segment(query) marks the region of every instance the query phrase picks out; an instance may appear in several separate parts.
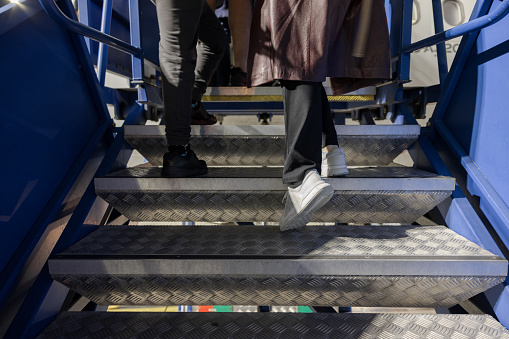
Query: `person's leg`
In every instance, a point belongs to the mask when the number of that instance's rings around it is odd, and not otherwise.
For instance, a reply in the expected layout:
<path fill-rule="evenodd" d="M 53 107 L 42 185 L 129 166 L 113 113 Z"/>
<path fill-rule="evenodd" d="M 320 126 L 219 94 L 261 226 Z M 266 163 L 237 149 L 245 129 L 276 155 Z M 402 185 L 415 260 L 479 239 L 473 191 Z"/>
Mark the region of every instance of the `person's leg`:
<path fill-rule="evenodd" d="M 321 168 L 322 124 L 322 104 L 321 83 L 311 82 L 281 81 L 283 92 L 285 119 L 285 129 L 286 147 L 283 174 L 283 182 L 288 185 L 287 198 L 280 222 L 280 230 L 284 231 L 302 227 L 311 221 L 312 214 L 332 198 L 333 188 L 321 179 L 319 172 Z"/>
<path fill-rule="evenodd" d="M 227 41 L 224 49 L 224 53 L 222 58 L 216 70 L 215 75 L 216 86 L 229 86 L 230 82 L 230 71 L 231 67 L 230 50 L 230 29 L 228 23 L 228 18 L 224 17 L 219 19 L 222 26 L 226 35 Z M 212 86 L 212 80 L 209 86 Z"/>
<path fill-rule="evenodd" d="M 168 143 L 168 152 L 164 155 L 161 175 L 167 177 L 185 177 L 203 174 L 207 173 L 207 167 L 205 162 L 197 158 L 193 151 L 189 148 L 191 113 L 191 100 L 195 77 L 194 73 L 196 62 L 196 45 L 198 37 L 198 24 L 202 9 L 205 2 L 168 0 L 160 1 L 156 4 L 160 33 L 159 55 L 163 81 L 163 89 L 164 111 L 166 130 L 166 136 Z"/>
<path fill-rule="evenodd" d="M 213 115 L 208 113 L 205 108 L 201 103 L 201 99 L 214 73 L 222 58 L 226 44 L 226 34 L 219 20 L 209 6 L 202 0 L 204 5 L 202 13 L 199 21 L 198 32 L 199 43 L 197 47 L 198 53 L 197 62 L 195 72 L 195 81 L 192 96 L 192 102 L 191 123 L 199 125 L 211 125 L 217 123 L 217 118 Z"/>
<path fill-rule="evenodd" d="M 320 172 L 321 158 L 322 134 L 322 124 L 321 113 L 322 109 L 321 88 L 321 83 L 313 82 L 289 81 L 281 80 L 282 87 L 285 119 L 285 131 L 286 141 L 285 160 L 283 174 L 283 180 L 284 184 L 297 185 L 301 183 L 307 171 L 311 169 L 316 169 Z"/>
<path fill-rule="evenodd" d="M 208 84 L 223 56 L 227 40 L 225 31 L 219 20 L 209 6 L 204 5 L 199 21 L 198 34 L 199 43 L 197 48 L 198 54 L 195 72 L 195 82 L 192 100 L 199 102 L 206 90 Z"/>
<path fill-rule="evenodd" d="M 325 90 L 321 85 L 322 113 L 322 129 L 325 139 L 322 151 L 321 176 L 324 177 L 330 177 L 347 175 L 349 172 L 346 165 L 344 148 L 339 147 L 337 133 L 335 127 L 334 122 Z"/>
<path fill-rule="evenodd" d="M 304 227 L 311 219 L 313 213 L 327 203 L 332 197 L 334 192 L 332 187 L 321 178 L 319 173 L 321 164 L 322 128 L 322 98 L 321 83 L 296 81 L 281 81 L 283 91 L 285 118 L 286 150 L 283 174 L 283 182 L 288 184 L 287 198 L 280 222 L 280 231 Z"/>
<path fill-rule="evenodd" d="M 327 97 L 325 90 L 321 83 L 321 91 L 322 113 L 322 131 L 325 136 L 325 141 L 323 146 L 338 146 L 338 139 L 332 114 Z"/>
<path fill-rule="evenodd" d="M 158 0 L 156 5 L 160 34 L 159 54 L 160 64 L 162 70 L 163 86 L 164 114 L 168 145 L 187 145 L 190 139 L 191 101 L 195 78 L 194 72 L 196 64 L 196 46 L 198 38 L 198 27 L 203 5 L 202 1 L 196 1 Z"/>
<path fill-rule="evenodd" d="M 247 59 L 249 50 L 250 30 L 252 15 L 252 4 L 251 0 L 230 0 L 229 5 L 229 22 L 232 34 L 233 56 L 232 83 L 233 86 L 246 86 Z"/>

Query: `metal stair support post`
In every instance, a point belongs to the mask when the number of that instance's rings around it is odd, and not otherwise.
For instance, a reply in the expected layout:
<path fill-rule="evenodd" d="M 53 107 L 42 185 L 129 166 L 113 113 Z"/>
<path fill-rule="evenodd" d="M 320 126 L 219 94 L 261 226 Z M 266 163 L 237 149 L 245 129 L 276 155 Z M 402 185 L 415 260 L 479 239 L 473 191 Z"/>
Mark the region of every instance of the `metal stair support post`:
<path fill-rule="evenodd" d="M 445 42 L 437 44 L 437 56 L 438 66 L 439 72 L 440 84 L 443 85 L 447 76 L 448 71 L 447 56 L 445 46 Z M 433 14 L 435 33 L 436 35 L 444 31 L 443 19 L 442 8 L 442 0 L 432 0 Z"/>
<path fill-rule="evenodd" d="M 101 86 L 104 87 L 106 75 L 107 62 L 108 50 L 108 46 L 103 43 L 99 44 L 98 60 L 97 64 L 98 74 L 99 81 Z M 109 35 L 110 31 L 112 10 L 112 4 L 113 0 L 103 0 L 103 4 L 101 24 L 101 32 Z"/>
<path fill-rule="evenodd" d="M 140 21 L 140 13 L 138 0 L 129 0 L 130 31 L 131 39 L 131 44 L 137 48 L 141 48 Z M 131 58 L 132 66 L 132 78 L 131 83 L 134 84 L 143 83 L 144 79 L 144 62 L 143 58 L 136 55 L 132 54 Z"/>

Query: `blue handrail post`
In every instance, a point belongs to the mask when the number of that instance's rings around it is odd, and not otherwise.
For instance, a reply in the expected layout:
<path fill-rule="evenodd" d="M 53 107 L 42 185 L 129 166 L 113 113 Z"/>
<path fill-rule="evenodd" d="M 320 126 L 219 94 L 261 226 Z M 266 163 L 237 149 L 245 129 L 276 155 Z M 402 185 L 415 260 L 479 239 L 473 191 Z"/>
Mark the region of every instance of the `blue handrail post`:
<path fill-rule="evenodd" d="M 440 82 L 441 86 L 444 86 L 448 71 L 447 55 L 446 53 L 445 42 L 437 44 L 437 57 Z M 433 13 L 435 34 L 442 33 L 444 31 L 443 16 L 441 0 L 432 0 Z"/>
<path fill-rule="evenodd" d="M 106 74 L 107 62 L 108 50 L 108 46 L 103 43 L 99 43 L 98 59 L 97 68 L 98 76 L 101 87 L 104 87 Z M 111 22 L 112 12 L 112 0 L 104 0 L 103 3 L 102 13 L 101 28 L 101 32 L 109 35 L 110 33 Z"/>
<path fill-rule="evenodd" d="M 78 0 L 78 4 L 79 22 L 87 26 L 90 26 L 90 21 L 89 0 Z M 85 43 L 90 53 L 91 51 L 91 45 L 90 38 L 86 37 L 85 38 Z"/>
<path fill-rule="evenodd" d="M 141 36 L 140 17 L 139 4 L 138 0 L 129 0 L 129 9 L 130 27 L 130 31 L 131 45 L 136 47 L 141 48 Z M 131 60 L 132 64 L 132 85 L 136 84 L 143 83 L 144 71 L 144 64 L 143 60 L 132 54 Z"/>
<path fill-rule="evenodd" d="M 462 71 L 467 63 L 470 54 L 476 43 L 479 32 L 473 34 L 469 34 L 463 38 L 455 57 L 449 73 L 444 87 L 440 95 L 435 109 L 432 116 L 432 121 L 438 121 L 442 120 L 448 106 L 453 96 L 456 87 L 459 83 Z M 470 20 L 475 20 L 476 18 L 485 17 L 489 12 L 492 2 L 491 0 L 485 0 L 481 1 L 478 1 L 474 7 Z"/>
<path fill-rule="evenodd" d="M 401 40 L 401 46 L 399 58 L 398 76 L 399 80 L 406 81 L 410 80 L 410 53 L 403 52 L 403 47 L 411 43 L 412 26 L 412 22 L 413 0 L 403 0 L 403 8 Z"/>
<path fill-rule="evenodd" d="M 403 83 L 408 82 L 410 74 L 410 53 L 403 53 L 402 50 L 407 44 L 411 43 L 412 23 L 412 16 L 413 0 L 390 0 L 391 19 L 390 24 L 392 79 L 396 81 L 389 86 L 385 86 L 380 92 L 388 91 L 387 93 L 380 96 L 390 102 L 403 100 Z M 399 115 L 399 106 L 391 104 L 388 107 L 388 114 L 395 116 Z M 386 98 L 389 94 L 390 99 Z"/>

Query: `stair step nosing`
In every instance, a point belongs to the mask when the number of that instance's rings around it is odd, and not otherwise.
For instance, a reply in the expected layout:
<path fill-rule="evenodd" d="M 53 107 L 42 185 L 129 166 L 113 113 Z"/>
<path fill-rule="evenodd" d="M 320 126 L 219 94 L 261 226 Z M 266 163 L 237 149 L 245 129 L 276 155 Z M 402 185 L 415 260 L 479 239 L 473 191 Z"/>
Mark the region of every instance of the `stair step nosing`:
<path fill-rule="evenodd" d="M 96 191 L 106 191 L 110 190 L 121 191 L 138 191 L 142 190 L 153 191 L 198 191 L 202 190 L 215 191 L 287 191 L 287 186 L 282 183 L 281 178 L 212 178 L 208 177 L 178 178 L 132 178 L 112 177 L 95 178 L 95 185 Z M 438 177 L 432 178 L 333 178 L 325 179 L 326 182 L 330 183 L 335 191 L 429 191 L 452 191 L 455 187 L 455 182 L 454 178 Z"/>
<path fill-rule="evenodd" d="M 223 125 L 201 126 L 192 125 L 191 128 L 191 136 L 284 136 L 284 125 L 270 125 L 266 126 L 262 125 Z M 413 135 L 418 136 L 420 133 L 420 125 L 336 125 L 336 131 L 339 136 L 365 136 L 398 135 Z M 165 127 L 158 125 L 130 125 L 124 126 L 125 136 L 165 137 Z"/>
<path fill-rule="evenodd" d="M 126 275 L 134 274 L 141 275 L 232 275 L 251 276 L 256 275 L 315 276 L 496 276 L 503 277 L 507 275 L 507 260 L 494 256 L 436 257 L 429 258 L 386 258 L 378 259 L 374 257 L 354 258 L 343 257 L 339 259 L 281 259 L 277 260 L 243 259 L 193 259 L 110 259 L 106 258 L 88 259 L 50 259 L 49 264 L 51 274 L 103 274 Z"/>

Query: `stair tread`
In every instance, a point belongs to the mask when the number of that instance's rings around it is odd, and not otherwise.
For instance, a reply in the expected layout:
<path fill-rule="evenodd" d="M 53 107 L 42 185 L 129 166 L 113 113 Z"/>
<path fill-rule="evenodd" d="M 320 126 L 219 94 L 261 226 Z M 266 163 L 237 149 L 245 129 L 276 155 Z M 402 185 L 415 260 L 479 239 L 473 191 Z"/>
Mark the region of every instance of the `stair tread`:
<path fill-rule="evenodd" d="M 284 125 L 191 125 L 191 137 L 206 136 L 248 136 L 252 137 L 261 136 L 285 136 Z M 335 128 L 339 136 L 371 136 L 382 135 L 386 136 L 395 135 L 414 135 L 418 136 L 420 133 L 420 125 L 336 125 Z M 147 137 L 151 136 L 156 137 L 165 137 L 165 127 L 161 125 L 126 125 L 124 129 L 126 137 L 137 136 Z"/>
<path fill-rule="evenodd" d="M 366 226 L 310 226 L 289 232 L 280 232 L 278 226 L 226 226 L 210 225 L 208 226 L 109 226 L 101 227 L 60 254 L 64 255 L 165 255 L 163 254 L 204 256 L 211 255 L 237 255 L 243 257 L 255 256 L 282 257 L 297 256 L 301 258 L 323 256 L 328 257 L 335 256 L 341 259 L 362 256 L 377 257 L 413 257 L 480 256 L 494 258 L 493 254 L 443 226 L 392 225 Z"/>
<path fill-rule="evenodd" d="M 120 190 L 193 190 L 200 189 L 215 190 L 260 190 L 285 191 L 287 187 L 281 182 L 282 168 L 276 167 L 269 167 L 263 168 L 257 167 L 211 167 L 207 174 L 191 178 L 160 178 L 160 168 L 154 167 L 136 167 L 121 170 L 100 178 L 95 178 L 96 190 L 105 190 L 109 189 Z M 347 176 L 338 178 L 325 178 L 324 180 L 330 183 L 335 190 L 391 190 L 454 190 L 455 179 L 438 175 L 418 169 L 406 167 L 371 167 L 367 168 L 352 168 Z"/>
<path fill-rule="evenodd" d="M 285 313 L 177 313 L 85 312 L 62 312 L 43 332 L 38 338 L 103 338 L 111 336 L 120 337 L 211 338 L 307 338 L 377 338 L 381 337 L 414 338 L 471 338 L 475 337 L 505 339 L 509 338 L 509 331 L 489 315 L 456 315 L 442 314 L 438 315 L 418 314 L 360 314 L 348 313 L 336 314 L 314 313 L 305 314 Z"/>
<path fill-rule="evenodd" d="M 96 268 L 85 264 L 96 274 L 115 271 L 125 273 L 161 274 L 191 272 L 198 274 L 212 274 L 220 269 L 223 274 L 297 274 L 326 275 L 331 271 L 337 275 L 504 275 L 507 270 L 507 262 L 442 226 L 313 226 L 292 232 L 281 233 L 277 227 L 241 226 L 201 226 L 197 227 L 183 226 L 108 226 L 100 228 L 51 260 L 50 267 L 52 273 L 62 274 L 66 272 L 82 273 L 86 271 L 73 264 L 72 259 L 102 261 Z M 122 262 L 129 259 L 129 263 L 112 263 L 117 260 Z M 111 270 L 110 265 L 116 266 Z"/>
<path fill-rule="evenodd" d="M 276 227 L 242 226 L 104 226 L 49 261 L 49 269 L 53 278 L 100 305 L 323 305 L 361 306 L 368 307 L 451 307 L 504 281 L 507 274 L 507 261 L 488 252 L 442 226 L 314 226 L 283 233 Z"/>

